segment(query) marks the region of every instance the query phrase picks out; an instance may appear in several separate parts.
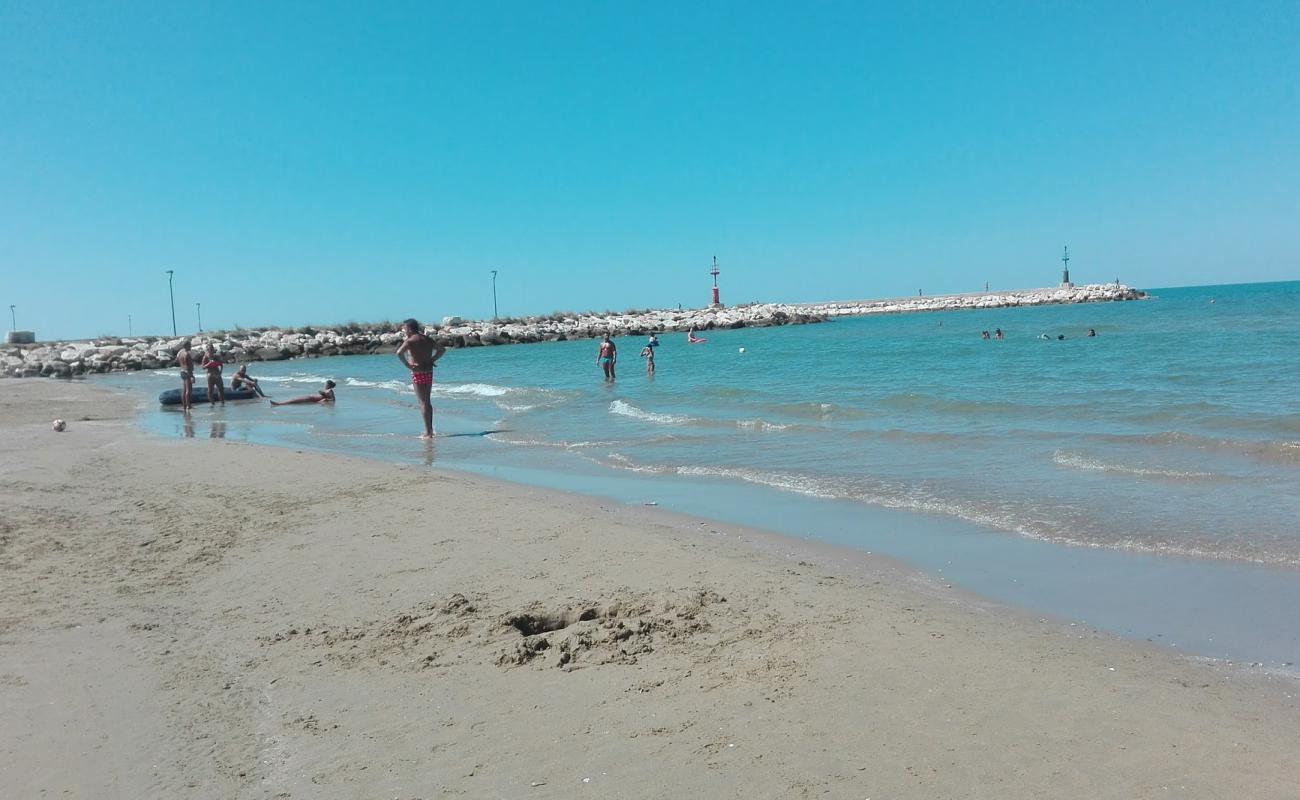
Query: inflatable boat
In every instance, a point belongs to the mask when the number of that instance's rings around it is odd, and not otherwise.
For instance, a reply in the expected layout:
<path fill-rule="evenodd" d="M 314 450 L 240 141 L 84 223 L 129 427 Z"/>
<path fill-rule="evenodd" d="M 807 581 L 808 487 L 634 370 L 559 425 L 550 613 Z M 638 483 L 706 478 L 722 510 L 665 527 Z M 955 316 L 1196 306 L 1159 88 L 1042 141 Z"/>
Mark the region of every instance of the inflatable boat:
<path fill-rule="evenodd" d="M 242 387 L 238 390 L 226 388 L 224 398 L 228 401 L 253 400 L 258 399 L 258 395 L 250 388 Z M 172 389 L 160 393 L 158 400 L 162 406 L 175 406 L 181 404 L 181 389 Z M 193 404 L 208 403 L 207 387 L 195 386 L 192 391 L 191 398 Z"/>

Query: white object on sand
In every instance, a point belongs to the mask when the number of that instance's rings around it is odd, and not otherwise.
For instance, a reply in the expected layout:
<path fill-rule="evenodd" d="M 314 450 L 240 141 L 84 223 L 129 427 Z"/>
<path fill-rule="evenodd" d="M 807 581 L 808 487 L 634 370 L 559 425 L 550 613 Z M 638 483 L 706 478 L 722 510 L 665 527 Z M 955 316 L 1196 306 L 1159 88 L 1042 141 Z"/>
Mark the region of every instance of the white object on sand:
<path fill-rule="evenodd" d="M 52 429 L 56 432 L 63 432 L 66 427 L 66 422 L 62 419 L 55 419 L 52 423 Z"/>

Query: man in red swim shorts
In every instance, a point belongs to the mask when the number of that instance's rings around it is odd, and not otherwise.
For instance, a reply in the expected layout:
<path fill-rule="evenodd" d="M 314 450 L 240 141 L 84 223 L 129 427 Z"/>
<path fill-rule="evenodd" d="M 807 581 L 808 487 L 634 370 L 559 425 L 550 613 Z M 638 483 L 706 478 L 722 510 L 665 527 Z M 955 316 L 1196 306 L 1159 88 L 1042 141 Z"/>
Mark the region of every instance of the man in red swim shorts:
<path fill-rule="evenodd" d="M 412 318 L 404 321 L 401 332 L 407 337 L 396 351 L 397 357 L 411 373 L 411 381 L 420 404 L 426 432 L 420 438 L 433 438 L 433 414 L 430 395 L 433 382 L 433 368 L 445 352 L 445 346 L 424 334 L 418 321 Z"/>

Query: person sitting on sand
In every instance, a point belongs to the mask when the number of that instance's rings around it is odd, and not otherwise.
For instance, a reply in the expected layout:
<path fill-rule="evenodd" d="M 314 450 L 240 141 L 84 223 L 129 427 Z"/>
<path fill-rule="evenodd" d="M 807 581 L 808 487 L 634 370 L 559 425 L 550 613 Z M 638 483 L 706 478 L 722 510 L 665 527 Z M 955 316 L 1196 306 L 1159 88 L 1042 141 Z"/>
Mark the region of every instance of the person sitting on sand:
<path fill-rule="evenodd" d="M 334 388 L 336 386 L 335 382 L 331 380 L 327 380 L 323 389 L 316 394 L 298 397 L 283 401 L 271 401 L 271 405 L 275 406 L 295 404 L 315 404 L 332 403 L 335 401 Z"/>
<path fill-rule="evenodd" d="M 653 376 L 655 372 L 655 354 L 654 347 L 648 344 L 647 344 L 640 353 L 641 356 L 647 360 L 647 376 Z"/>
<path fill-rule="evenodd" d="M 223 363 L 212 344 L 207 344 L 205 350 L 202 365 L 207 375 L 207 393 L 210 405 L 214 405 L 218 399 L 224 406 L 225 400 L 224 385 L 222 377 Z"/>
<path fill-rule="evenodd" d="M 260 397 L 268 397 L 260 388 L 258 381 L 247 374 L 247 365 L 240 365 L 236 373 L 232 376 L 231 385 L 232 391 L 237 391 L 241 389 L 241 386 L 246 386 L 251 389 Z"/>

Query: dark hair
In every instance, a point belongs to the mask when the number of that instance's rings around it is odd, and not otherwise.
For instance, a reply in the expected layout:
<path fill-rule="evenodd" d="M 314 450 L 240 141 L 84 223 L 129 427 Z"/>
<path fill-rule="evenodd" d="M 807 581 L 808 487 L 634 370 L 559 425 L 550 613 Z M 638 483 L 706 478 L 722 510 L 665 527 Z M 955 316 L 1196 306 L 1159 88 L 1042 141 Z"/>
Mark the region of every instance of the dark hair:
<path fill-rule="evenodd" d="M 333 380 L 326 380 L 325 384 L 327 389 L 334 388 L 336 385 Z"/>
<path fill-rule="evenodd" d="M 409 318 L 403 321 L 403 327 L 410 328 L 414 327 L 417 331 L 421 328 L 419 321 L 413 318 Z"/>

